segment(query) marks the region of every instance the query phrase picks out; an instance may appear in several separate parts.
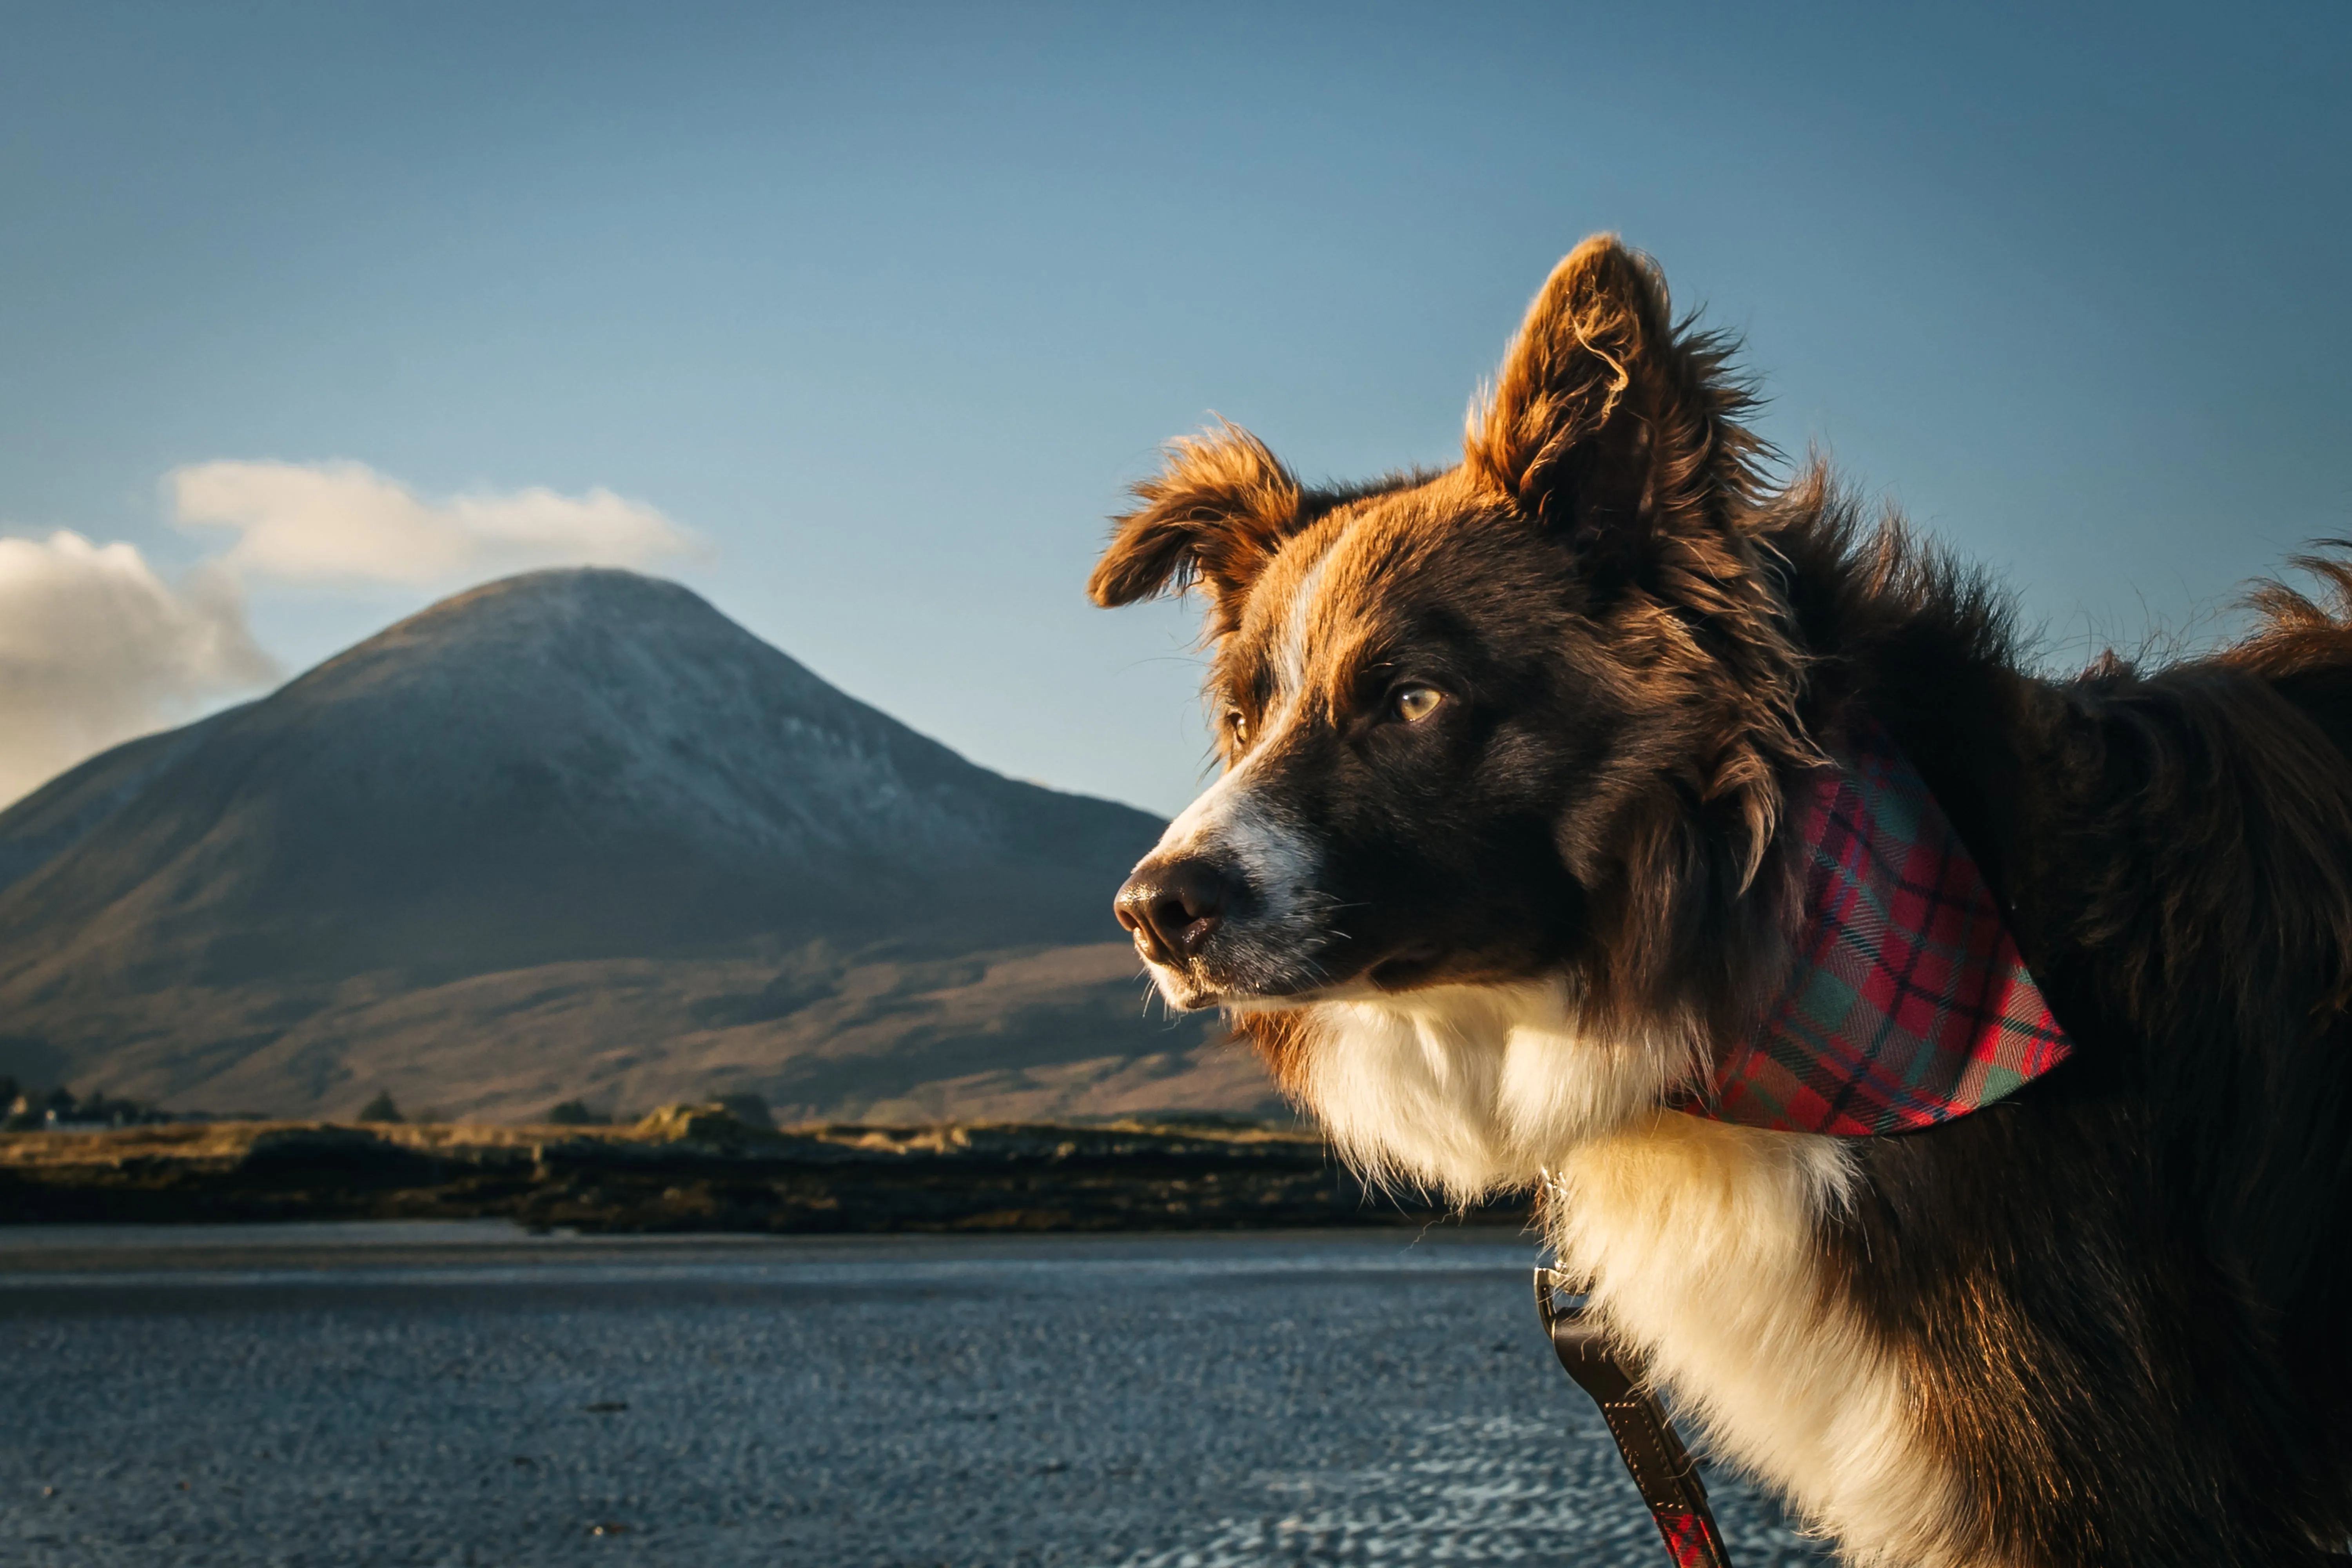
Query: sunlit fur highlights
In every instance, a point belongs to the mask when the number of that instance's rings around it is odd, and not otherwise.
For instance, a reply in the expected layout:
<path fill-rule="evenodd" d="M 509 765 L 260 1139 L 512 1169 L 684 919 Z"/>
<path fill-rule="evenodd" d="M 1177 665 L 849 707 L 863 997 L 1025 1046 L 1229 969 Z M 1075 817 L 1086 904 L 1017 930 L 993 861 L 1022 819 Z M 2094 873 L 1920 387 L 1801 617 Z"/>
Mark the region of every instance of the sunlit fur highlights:
<path fill-rule="evenodd" d="M 2254 632 L 2218 655 L 2143 671 L 2110 656 L 2073 679 L 2051 679 L 2020 656 L 2003 595 L 1888 516 L 1870 516 L 1815 463 L 1771 483 L 1727 340 L 1675 316 L 1658 268 L 1606 236 L 1579 246 L 1544 284 L 1470 421 L 1460 464 L 1339 487 L 1302 482 L 1257 438 L 1228 426 L 1178 442 L 1117 526 L 1090 586 L 1106 605 L 1189 586 L 1202 596 L 1223 774 L 1135 871 L 1118 905 L 1169 1003 L 1223 1009 L 1354 1164 L 1464 1202 L 1512 1189 L 1539 1193 L 1549 1240 L 1717 1454 L 1771 1484 L 1852 1563 L 1886 1568 L 2321 1564 L 2352 1525 L 2352 565 L 2332 552 L 2300 561 L 2325 590 L 2258 589 Z M 1976 861 L 2075 1054 L 2007 1100 L 1921 1134 L 1845 1141 L 1727 1126 L 1685 1111 L 1787 982 L 1802 916 L 1792 792 L 1864 722 L 1901 746 Z"/>

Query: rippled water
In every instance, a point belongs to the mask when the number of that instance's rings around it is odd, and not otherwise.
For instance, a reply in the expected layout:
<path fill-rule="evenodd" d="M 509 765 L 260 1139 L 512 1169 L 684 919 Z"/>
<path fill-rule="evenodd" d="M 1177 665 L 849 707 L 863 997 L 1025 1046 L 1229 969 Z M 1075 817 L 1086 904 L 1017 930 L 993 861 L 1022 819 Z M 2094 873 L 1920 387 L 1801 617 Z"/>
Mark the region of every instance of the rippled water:
<path fill-rule="evenodd" d="M 1146 1238 L 534 1241 L 492 1225 L 0 1234 L 0 1318 L 13 1351 L 8 1419 L 0 1422 L 0 1560 L 46 1565 L 244 1563 L 1087 1564 L 1179 1568 L 1318 1563 L 1664 1563 L 1664 1553 L 1596 1416 L 1549 1357 L 1526 1287 L 1532 1249 L 1512 1235 L 1454 1231 Z M 1716 1500 L 1740 1564 L 1816 1562 L 1769 1506 L 1718 1477 Z"/>

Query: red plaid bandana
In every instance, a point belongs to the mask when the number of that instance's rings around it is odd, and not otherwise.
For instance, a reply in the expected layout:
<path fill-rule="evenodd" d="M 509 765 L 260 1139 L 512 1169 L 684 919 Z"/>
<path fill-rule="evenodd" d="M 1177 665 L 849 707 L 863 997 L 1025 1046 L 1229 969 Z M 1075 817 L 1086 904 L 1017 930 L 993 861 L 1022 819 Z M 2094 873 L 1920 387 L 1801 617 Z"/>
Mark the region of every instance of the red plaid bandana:
<path fill-rule="evenodd" d="M 1709 1100 L 1682 1106 L 1693 1114 L 1766 1129 L 1859 1137 L 1934 1126 L 2002 1099 L 2065 1058 L 2072 1049 L 2001 921 L 1984 879 L 1916 772 L 1885 732 L 1866 724 L 1853 736 L 1851 763 L 1814 773 L 1796 826 L 1809 852 L 1798 964 L 1761 1028 L 1719 1064 Z"/>

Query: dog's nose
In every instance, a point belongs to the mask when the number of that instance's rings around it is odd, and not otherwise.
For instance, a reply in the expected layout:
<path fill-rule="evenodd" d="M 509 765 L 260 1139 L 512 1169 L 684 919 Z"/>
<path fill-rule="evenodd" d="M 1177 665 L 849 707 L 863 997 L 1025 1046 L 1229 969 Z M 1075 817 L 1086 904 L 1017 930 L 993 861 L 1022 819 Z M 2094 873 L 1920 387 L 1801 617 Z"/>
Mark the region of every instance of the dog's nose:
<path fill-rule="evenodd" d="M 1192 955 L 1225 917 L 1229 891 L 1225 877 L 1213 862 L 1196 857 L 1158 864 L 1148 862 L 1130 876 L 1117 896 L 1113 910 L 1121 925 L 1134 932 L 1147 957 L 1171 966 Z"/>

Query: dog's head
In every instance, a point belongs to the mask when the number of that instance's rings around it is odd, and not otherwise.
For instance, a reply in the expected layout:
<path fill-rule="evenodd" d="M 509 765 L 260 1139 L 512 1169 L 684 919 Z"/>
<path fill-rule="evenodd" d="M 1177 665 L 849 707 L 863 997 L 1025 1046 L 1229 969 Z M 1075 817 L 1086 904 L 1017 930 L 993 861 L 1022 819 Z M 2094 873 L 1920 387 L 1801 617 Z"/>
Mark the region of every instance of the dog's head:
<path fill-rule="evenodd" d="M 1089 585 L 1107 606 L 1196 584 L 1208 597 L 1209 691 L 1226 771 L 1171 827 L 1118 895 L 1117 909 L 1171 1005 L 1239 1013 L 1293 1088 L 1304 1091 L 1303 1032 L 1284 1024 L 1325 1005 L 1396 1001 L 1447 987 L 1564 986 L 1587 1017 L 1637 1018 L 1709 964 L 1706 910 L 1752 882 L 1776 824 L 1801 667 L 1769 554 L 1755 530 L 1758 441 L 1738 422 L 1747 402 L 1719 341 L 1673 321 L 1664 280 L 1646 258 L 1603 237 L 1579 247 L 1547 280 L 1469 429 L 1462 464 L 1345 489 L 1306 487 L 1255 438 L 1229 426 L 1174 445 L 1166 469 L 1139 489 Z"/>

